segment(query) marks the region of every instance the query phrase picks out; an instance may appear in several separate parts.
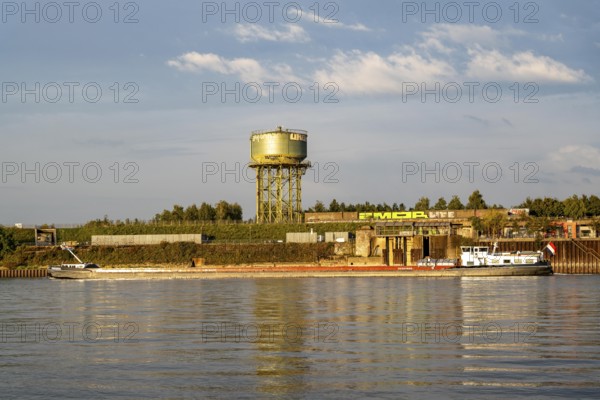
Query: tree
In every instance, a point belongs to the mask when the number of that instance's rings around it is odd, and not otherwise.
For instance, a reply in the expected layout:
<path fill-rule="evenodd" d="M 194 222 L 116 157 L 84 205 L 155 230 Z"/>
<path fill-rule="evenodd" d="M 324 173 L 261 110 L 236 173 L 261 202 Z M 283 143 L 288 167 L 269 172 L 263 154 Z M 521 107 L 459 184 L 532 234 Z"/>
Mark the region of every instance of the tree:
<path fill-rule="evenodd" d="M 556 199 L 547 197 L 543 199 L 538 198 L 532 199 L 529 196 L 520 206 L 519 204 L 519 208 L 526 208 L 530 210 L 530 215 L 540 217 L 544 216 L 547 217 L 558 217 L 564 215 L 564 210 L 563 203 Z"/>
<path fill-rule="evenodd" d="M 6 255 L 12 252 L 16 249 L 16 243 L 14 239 L 13 233 L 6 230 L 0 226 L 0 258 L 2 258 Z"/>
<path fill-rule="evenodd" d="M 313 208 L 314 210 L 314 212 L 325 212 L 326 210 L 326 209 L 323 203 L 319 200 L 317 200 Z"/>
<path fill-rule="evenodd" d="M 376 211 L 382 212 L 391 211 L 392 211 L 392 208 L 386 203 L 381 204 L 381 203 L 376 206 Z"/>
<path fill-rule="evenodd" d="M 228 214 L 229 219 L 236 221 L 240 221 L 243 220 L 243 211 L 241 206 L 236 202 L 237 203 L 230 204 L 229 207 L 229 216 Z"/>
<path fill-rule="evenodd" d="M 406 207 L 405 207 L 404 203 L 397 204 L 399 203 L 397 203 L 395 201 L 391 207 L 391 211 L 406 211 Z"/>
<path fill-rule="evenodd" d="M 502 236 L 502 230 L 507 226 L 508 222 L 508 218 L 503 214 L 499 212 L 494 211 L 486 216 L 483 220 L 483 225 L 488 235 L 493 238 Z"/>
<path fill-rule="evenodd" d="M 571 196 L 573 197 L 568 198 L 563 201 L 564 209 L 564 213 L 566 217 L 574 219 L 580 219 L 586 215 L 585 203 L 583 199 L 581 199 L 576 195 Z"/>
<path fill-rule="evenodd" d="M 466 208 L 469 209 L 475 210 L 482 209 L 487 209 L 487 206 L 484 200 L 482 194 L 478 191 L 480 190 L 476 190 L 469 196 L 468 201 Z"/>
<path fill-rule="evenodd" d="M 215 205 L 215 214 L 216 220 L 221 221 L 227 220 L 229 215 L 229 205 L 226 201 L 222 200 Z"/>
<path fill-rule="evenodd" d="M 484 225 L 482 219 L 478 217 L 470 217 L 469 219 L 471 223 L 471 226 L 477 237 L 481 234 L 480 233 L 484 230 Z"/>
<path fill-rule="evenodd" d="M 450 210 L 460 210 L 464 209 L 464 205 L 462 203 L 460 199 L 457 195 L 453 195 L 452 199 L 451 200 L 448 204 L 448 207 L 446 207 Z"/>
<path fill-rule="evenodd" d="M 448 206 L 444 197 L 440 197 L 437 202 L 434 206 L 433 209 L 436 210 L 445 210 L 449 207 Z"/>
<path fill-rule="evenodd" d="M 518 219 L 513 218 L 510 222 L 510 225 L 513 237 L 514 237 L 515 233 L 518 233 L 520 229 L 520 227 Z"/>
<path fill-rule="evenodd" d="M 529 214 L 533 216 L 534 214 L 534 200 L 532 199 L 528 196 L 525 201 L 524 201 L 516 208 L 526 208 L 530 210 L 529 213 Z"/>
<path fill-rule="evenodd" d="M 421 197 L 417 202 L 414 207 L 414 210 L 419 211 L 426 211 L 430 209 L 430 201 L 428 197 Z"/>
<path fill-rule="evenodd" d="M 164 209 L 160 216 L 160 217 L 159 221 L 164 222 L 169 222 L 173 220 L 173 217 L 171 211 Z"/>
<path fill-rule="evenodd" d="M 185 209 L 184 215 L 184 219 L 187 221 L 198 221 L 198 211 L 199 211 L 196 205 L 192 204 L 193 205 L 189 206 Z"/>
<path fill-rule="evenodd" d="M 174 205 L 173 207 L 172 216 L 172 220 L 177 221 L 183 221 L 184 219 L 184 208 L 180 205 Z"/>
<path fill-rule="evenodd" d="M 205 202 L 203 202 L 200 207 L 198 211 L 198 219 L 201 221 L 214 221 L 216 217 L 216 213 L 214 207 L 211 205 Z"/>
<path fill-rule="evenodd" d="M 562 202 L 555 198 L 547 197 L 543 199 L 542 204 L 543 210 L 540 214 L 541 216 L 552 217 L 559 217 L 564 215 L 564 206 Z"/>
<path fill-rule="evenodd" d="M 329 207 L 329 211 L 332 212 L 338 212 L 342 211 L 340 206 L 336 199 L 334 199 L 330 202 Z"/>
<path fill-rule="evenodd" d="M 526 221 L 525 226 L 529 234 L 535 234 L 537 238 L 541 238 L 543 234 L 547 233 L 551 227 L 551 222 L 550 218 L 546 217 L 526 217 Z"/>
<path fill-rule="evenodd" d="M 595 195 L 591 195 L 587 200 L 586 205 L 586 212 L 588 216 L 600 216 L 600 199 L 599 197 Z"/>
<path fill-rule="evenodd" d="M 376 206 L 376 205 L 369 203 L 371 202 L 366 201 L 366 202 L 361 204 L 361 203 L 356 204 L 356 210 L 354 211 L 363 212 L 377 211 Z"/>

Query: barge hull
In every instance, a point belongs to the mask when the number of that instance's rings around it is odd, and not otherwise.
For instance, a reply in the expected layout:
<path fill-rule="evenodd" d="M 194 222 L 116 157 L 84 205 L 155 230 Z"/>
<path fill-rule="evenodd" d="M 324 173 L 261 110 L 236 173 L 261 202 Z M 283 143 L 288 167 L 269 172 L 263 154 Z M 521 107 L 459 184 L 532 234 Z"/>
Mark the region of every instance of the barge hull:
<path fill-rule="evenodd" d="M 519 267 L 512 267 L 456 268 L 421 270 L 400 270 L 396 267 L 364 268 L 339 267 L 323 268 L 296 268 L 288 267 L 279 269 L 275 268 L 260 269 L 256 268 L 235 269 L 213 268 L 161 269 L 97 269 L 75 270 L 51 270 L 47 272 L 51 278 L 58 279 L 129 280 L 164 279 L 213 279 L 244 278 L 283 278 L 328 277 L 489 277 L 512 276 L 544 276 L 554 274 L 550 266 L 531 266 Z"/>

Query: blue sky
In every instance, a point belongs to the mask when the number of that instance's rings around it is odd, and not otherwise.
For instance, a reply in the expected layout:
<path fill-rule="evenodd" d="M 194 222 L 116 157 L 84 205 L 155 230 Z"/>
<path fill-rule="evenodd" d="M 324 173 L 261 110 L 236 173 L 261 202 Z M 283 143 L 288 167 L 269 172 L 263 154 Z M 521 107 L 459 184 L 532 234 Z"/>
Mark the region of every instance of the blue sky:
<path fill-rule="evenodd" d="M 246 219 L 254 216 L 254 184 L 248 168 L 250 131 L 281 126 L 309 131 L 309 159 L 316 167 L 304 179 L 303 200 L 306 207 L 317 201 L 378 202 L 414 204 L 420 196 L 451 198 L 455 193 L 464 200 L 478 188 L 489 203 L 515 206 L 528 196 L 565 197 L 575 193 L 600 194 L 599 84 L 600 46 L 600 0 L 521 2 L 511 1 L 475 2 L 471 9 L 462 2 L 386 2 L 258 2 L 173 2 L 75 2 L 71 9 L 59 2 L 6 2 L 2 2 L 0 132 L 1 191 L 0 224 L 30 223 L 76 223 L 104 217 L 149 219 L 166 207 L 224 200 L 240 202 Z"/>

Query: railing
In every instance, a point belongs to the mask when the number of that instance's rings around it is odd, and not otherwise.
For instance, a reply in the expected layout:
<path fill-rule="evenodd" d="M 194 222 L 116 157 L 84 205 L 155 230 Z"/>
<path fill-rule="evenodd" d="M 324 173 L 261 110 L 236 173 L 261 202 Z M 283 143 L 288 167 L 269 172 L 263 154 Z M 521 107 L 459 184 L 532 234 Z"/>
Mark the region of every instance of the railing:
<path fill-rule="evenodd" d="M 308 134 L 308 131 L 299 129 L 298 129 L 278 127 L 274 129 L 259 130 L 255 130 L 251 132 L 251 135 L 267 133 L 293 133 Z"/>
<path fill-rule="evenodd" d="M 600 261 L 600 253 L 599 253 L 595 250 L 588 247 L 584 245 L 577 240 L 575 239 L 571 239 L 571 242 L 579 249 L 583 251 L 586 255 L 590 255 L 598 261 Z"/>

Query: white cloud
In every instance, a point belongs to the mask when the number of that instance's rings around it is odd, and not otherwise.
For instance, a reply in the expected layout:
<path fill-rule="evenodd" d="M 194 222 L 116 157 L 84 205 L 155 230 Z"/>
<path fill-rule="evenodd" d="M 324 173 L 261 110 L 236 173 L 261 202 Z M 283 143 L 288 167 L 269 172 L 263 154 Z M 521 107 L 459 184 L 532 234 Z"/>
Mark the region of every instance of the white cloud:
<path fill-rule="evenodd" d="M 306 31 L 300 25 L 289 24 L 279 30 L 275 29 L 269 29 L 259 25 L 251 24 L 241 24 L 236 26 L 234 33 L 238 41 L 243 43 L 248 42 L 254 42 L 262 40 L 270 41 L 283 42 L 304 43 L 310 41 L 310 38 Z"/>
<path fill-rule="evenodd" d="M 328 23 L 327 27 L 332 27 L 336 28 L 345 29 L 356 31 L 360 31 L 367 32 L 371 31 L 371 29 L 361 23 L 350 24 L 346 24 L 339 22 L 337 23 Z"/>
<path fill-rule="evenodd" d="M 586 188 L 595 183 L 600 177 L 600 168 L 597 160 L 600 159 L 600 148 L 591 146 L 577 145 L 568 145 L 560 148 L 547 155 L 540 163 L 540 170 L 551 182 L 560 182 L 566 185 L 575 183 L 584 184 Z"/>
<path fill-rule="evenodd" d="M 534 34 L 523 30 L 512 28 L 508 28 L 501 30 L 495 30 L 489 26 L 450 24 L 438 24 L 421 33 L 423 40 L 418 46 L 425 49 L 432 49 L 447 53 L 457 49 L 456 45 L 468 48 L 479 47 L 484 48 L 495 49 L 503 47 L 508 47 L 510 44 L 509 37 L 525 37 L 534 38 L 541 41 L 556 43 L 565 41 L 562 33 L 554 34 Z M 456 47 L 449 47 L 451 45 Z"/>
<path fill-rule="evenodd" d="M 341 90 L 347 93 L 402 93 L 402 82 L 423 82 L 446 78 L 453 76 L 455 72 L 451 65 L 443 61 L 425 58 L 415 53 L 412 49 L 408 49 L 407 54 L 395 53 L 385 57 L 373 52 L 362 52 L 358 50 L 347 52 L 338 51 L 325 67 L 315 72 L 314 77 L 317 82 L 334 82 L 338 84 Z"/>
<path fill-rule="evenodd" d="M 307 22 L 311 22 L 320 26 L 324 26 L 328 28 L 346 29 L 355 31 L 370 32 L 371 30 L 370 28 L 361 23 L 347 24 L 342 22 L 335 18 L 327 18 L 319 16 L 316 16 L 312 13 L 302 13 L 302 18 Z"/>
<path fill-rule="evenodd" d="M 541 34 L 536 36 L 541 40 L 551 42 L 563 42 L 564 44 L 564 38 L 562 33 L 561 33 L 553 35 L 549 34 Z"/>
<path fill-rule="evenodd" d="M 562 171 L 587 171 L 585 170 L 600 172 L 598 161 L 600 158 L 600 149 L 592 146 L 572 145 L 562 147 L 548 156 L 548 167 L 551 166 Z"/>
<path fill-rule="evenodd" d="M 322 83 L 335 82 L 345 94 L 397 94 L 403 92 L 403 83 L 424 83 L 481 80 L 505 82 L 525 82 L 575 84 L 594 81 L 583 69 L 576 70 L 559 61 L 547 56 L 536 54 L 532 51 L 510 51 L 509 37 L 521 37 L 525 32 L 512 28 L 502 31 L 486 26 L 441 24 L 426 29 L 412 46 L 404 46 L 399 50 L 388 54 L 359 50 L 336 50 L 329 59 L 306 60 L 293 66 L 286 64 L 271 64 L 251 58 L 241 58 L 227 59 L 216 54 L 191 52 L 169 61 L 168 65 L 183 71 L 210 71 L 226 75 L 236 75 L 246 81 L 272 81 L 303 82 L 314 81 Z M 309 39 L 304 29 L 296 24 L 281 30 L 269 29 L 256 25 L 241 25 L 235 28 L 236 37 L 242 42 L 261 40 L 276 41 L 301 41 Z M 543 40 L 562 40 L 561 34 Z M 307 79 L 299 78 L 299 74 Z"/>
<path fill-rule="evenodd" d="M 238 75 L 243 79 L 250 81 L 255 81 L 266 75 L 266 72 L 259 62 L 250 58 L 244 58 L 226 59 L 218 55 L 211 53 L 188 52 L 180 56 L 175 60 L 169 60 L 167 64 L 180 70 L 184 71 L 195 72 L 210 71 L 228 75 Z"/>
<path fill-rule="evenodd" d="M 180 70 L 184 71 L 195 72 L 203 70 L 208 70 L 223 73 L 227 73 L 227 69 L 223 60 L 220 56 L 212 53 L 202 54 L 195 52 L 190 52 L 178 57 L 176 60 L 169 60 L 167 64 Z"/>
<path fill-rule="evenodd" d="M 240 58 L 228 59 L 212 53 L 189 52 L 167 62 L 168 65 L 182 71 L 193 72 L 200 72 L 207 71 L 219 73 L 225 75 L 232 75 L 237 76 L 245 82 L 263 82 L 274 81 L 297 82 L 301 81 L 294 73 L 292 67 L 286 64 L 279 63 L 272 66 L 264 66 L 257 60 L 250 58 Z"/>
<path fill-rule="evenodd" d="M 466 73 L 468 77 L 491 80 L 520 81 L 552 82 L 563 83 L 580 83 L 588 81 L 591 79 L 583 70 L 575 70 L 568 67 L 566 65 L 546 56 L 539 56 L 530 51 L 516 53 L 511 56 L 504 55 L 499 50 L 486 50 L 479 48 L 474 49 L 469 49 L 468 53 L 472 59 L 468 62 Z"/>
<path fill-rule="evenodd" d="M 441 47 L 446 49 L 448 48 L 441 43 L 448 42 L 468 47 L 474 45 L 494 47 L 498 46 L 503 40 L 503 34 L 499 31 L 493 29 L 488 26 L 467 25 L 445 24 L 440 24 L 432 27 L 421 34 L 424 40 L 419 46 L 427 48 L 433 45 L 434 48 Z"/>

